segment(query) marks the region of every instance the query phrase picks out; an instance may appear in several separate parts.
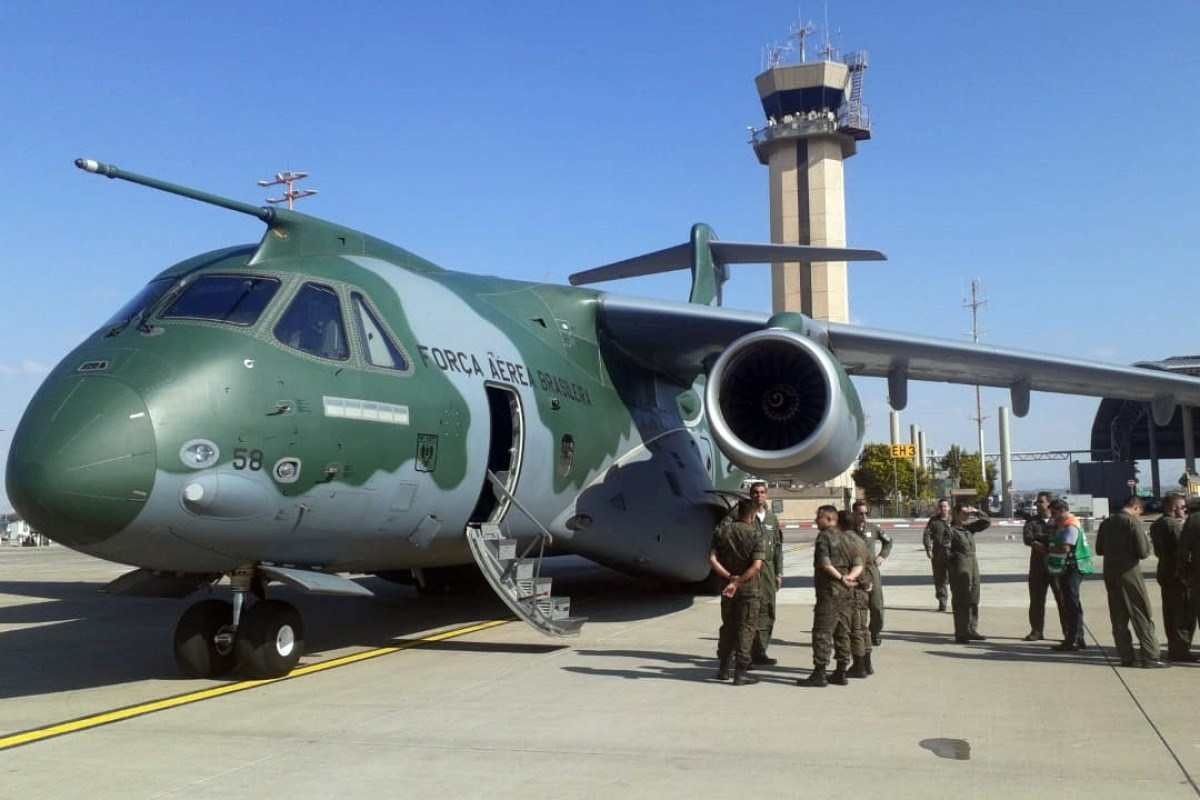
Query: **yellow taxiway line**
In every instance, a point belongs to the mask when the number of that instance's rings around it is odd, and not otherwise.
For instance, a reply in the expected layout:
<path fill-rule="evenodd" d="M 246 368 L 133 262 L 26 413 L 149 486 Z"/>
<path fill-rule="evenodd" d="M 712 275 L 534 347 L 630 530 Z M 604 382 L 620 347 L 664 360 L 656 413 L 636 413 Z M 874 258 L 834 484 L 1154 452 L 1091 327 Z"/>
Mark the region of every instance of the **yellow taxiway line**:
<path fill-rule="evenodd" d="M 0 751 L 63 735 L 114 723 L 177 707 L 313 674 L 406 650 L 424 644 L 439 642 L 482 631 L 509 623 L 511 619 L 487 621 L 444 631 L 417 639 L 408 640 L 397 645 L 373 649 L 296 668 L 286 675 L 277 678 L 241 681 L 152 701 L 0 737 Z"/>

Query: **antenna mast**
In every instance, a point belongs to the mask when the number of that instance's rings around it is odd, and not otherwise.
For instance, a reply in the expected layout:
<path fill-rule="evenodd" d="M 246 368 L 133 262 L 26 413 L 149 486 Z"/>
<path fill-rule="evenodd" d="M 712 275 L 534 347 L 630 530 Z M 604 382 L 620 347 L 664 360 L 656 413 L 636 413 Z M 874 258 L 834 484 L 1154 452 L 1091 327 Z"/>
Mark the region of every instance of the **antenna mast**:
<path fill-rule="evenodd" d="M 309 173 L 302 171 L 289 171 L 277 172 L 273 178 L 258 180 L 257 185 L 264 188 L 275 185 L 283 185 L 287 188 L 279 198 L 267 198 L 266 202 L 272 204 L 280 204 L 287 201 L 289 211 L 293 209 L 296 200 L 316 195 L 319 190 L 311 189 L 295 189 L 294 184 L 298 181 L 308 177 Z"/>
<path fill-rule="evenodd" d="M 969 301 L 964 300 L 963 307 L 970 309 L 972 321 L 971 337 L 974 343 L 979 343 L 981 332 L 978 326 L 978 312 L 981 307 L 985 306 L 987 301 L 981 296 L 981 285 L 979 279 L 971 279 L 971 297 Z M 981 396 L 981 388 L 977 383 L 975 387 L 976 403 L 976 414 L 973 418 L 977 424 L 978 441 L 980 457 L 981 481 L 986 484 L 986 475 L 983 423 L 988 418 L 982 415 Z"/>

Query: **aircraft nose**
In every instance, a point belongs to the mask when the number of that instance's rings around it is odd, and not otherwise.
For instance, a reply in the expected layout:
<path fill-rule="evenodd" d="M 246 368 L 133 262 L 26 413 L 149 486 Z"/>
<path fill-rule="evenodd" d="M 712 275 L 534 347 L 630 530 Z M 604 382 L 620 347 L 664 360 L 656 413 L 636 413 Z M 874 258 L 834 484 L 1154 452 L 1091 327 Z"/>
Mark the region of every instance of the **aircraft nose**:
<path fill-rule="evenodd" d="M 9 454 L 6 475 L 7 493 L 15 509 L 34 527 L 58 542 L 71 546 L 88 546 L 104 541 L 128 525 L 143 508 L 153 486 L 156 467 L 155 437 L 145 402 L 132 388 L 113 378 L 75 377 L 66 379 L 51 378 L 37 393 L 17 428 Z"/>

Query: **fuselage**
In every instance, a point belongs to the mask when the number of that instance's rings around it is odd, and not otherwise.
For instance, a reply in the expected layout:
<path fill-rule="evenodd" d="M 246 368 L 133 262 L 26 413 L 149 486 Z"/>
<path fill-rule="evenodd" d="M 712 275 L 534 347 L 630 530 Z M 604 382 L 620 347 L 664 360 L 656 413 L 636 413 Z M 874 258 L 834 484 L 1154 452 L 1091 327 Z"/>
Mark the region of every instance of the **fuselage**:
<path fill-rule="evenodd" d="M 18 510 L 42 531 L 68 546 L 107 559 L 169 572 L 218 573 L 261 562 L 343 571 L 373 572 L 469 562 L 463 531 L 468 522 L 495 521 L 517 539 L 530 540 L 544 526 L 558 550 L 578 553 L 619 568 L 689 580 L 702 579 L 716 502 L 709 489 L 736 483 L 741 477 L 711 446 L 694 394 L 620 358 L 597 335 L 595 291 L 518 282 L 443 270 L 397 247 L 316 221 L 269 231 L 262 243 L 200 255 L 162 272 L 135 301 L 63 359 L 34 397 L 14 437 L 8 464 L 8 492 Z M 489 469 L 503 488 L 488 484 Z"/>

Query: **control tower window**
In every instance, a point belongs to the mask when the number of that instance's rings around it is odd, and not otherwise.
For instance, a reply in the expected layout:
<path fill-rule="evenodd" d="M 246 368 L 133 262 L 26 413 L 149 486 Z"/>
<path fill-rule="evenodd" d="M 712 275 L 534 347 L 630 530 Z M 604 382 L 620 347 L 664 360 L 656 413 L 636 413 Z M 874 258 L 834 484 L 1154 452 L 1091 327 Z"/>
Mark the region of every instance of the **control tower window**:
<path fill-rule="evenodd" d="M 399 370 L 407 369 L 407 361 L 399 349 L 393 342 L 375 315 L 367 305 L 364 297 L 355 291 L 352 295 L 354 311 L 354 319 L 358 327 L 358 333 L 365 347 L 368 362 L 374 366 Z"/>
<path fill-rule="evenodd" d="M 104 327 L 110 329 L 124 326 L 131 322 L 138 315 L 143 314 L 155 304 L 175 282 L 176 278 L 160 278 L 152 281 L 140 290 L 137 295 L 124 305 L 105 323 Z"/>
<path fill-rule="evenodd" d="M 292 302 L 275 327 L 274 334 L 279 341 L 288 346 L 321 358 L 337 360 L 349 359 L 349 349 L 338 296 L 331 288 L 315 283 L 306 283 L 296 295 Z"/>
<path fill-rule="evenodd" d="M 161 316 L 165 318 L 186 318 L 222 322 L 240 326 L 250 326 L 256 323 L 263 310 L 279 288 L 279 281 L 271 278 L 229 275 L 204 275 L 187 287 Z"/>

